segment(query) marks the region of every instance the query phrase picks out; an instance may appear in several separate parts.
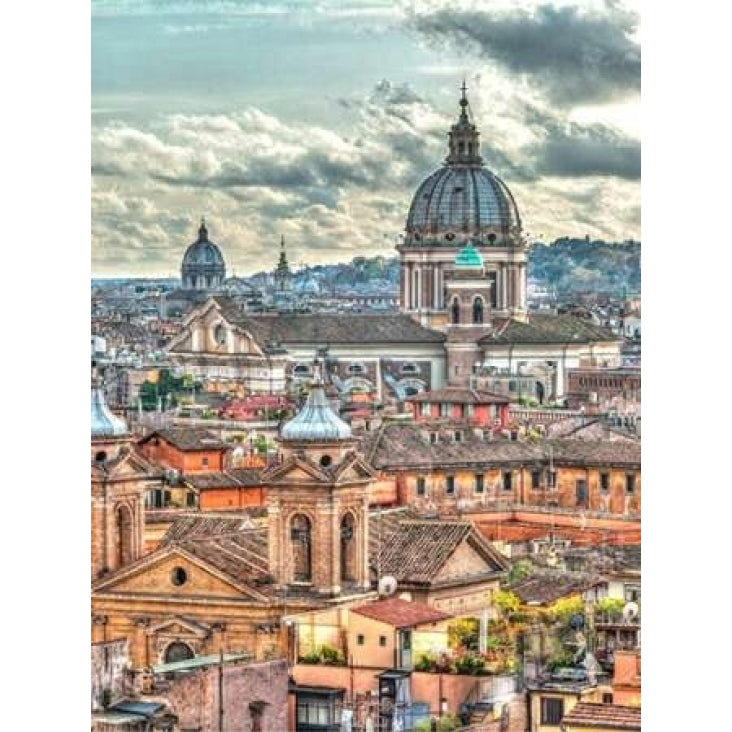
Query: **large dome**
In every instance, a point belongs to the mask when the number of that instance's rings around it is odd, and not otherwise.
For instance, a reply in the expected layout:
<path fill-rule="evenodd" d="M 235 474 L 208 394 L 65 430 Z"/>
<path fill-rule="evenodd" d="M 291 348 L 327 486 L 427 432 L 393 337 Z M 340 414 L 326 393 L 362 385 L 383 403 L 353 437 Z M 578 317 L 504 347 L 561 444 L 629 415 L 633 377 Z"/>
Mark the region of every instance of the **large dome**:
<path fill-rule="evenodd" d="M 479 132 L 468 116 L 468 103 L 463 85 L 460 116 L 449 132 L 449 153 L 443 166 L 425 179 L 416 190 L 407 218 L 405 243 L 410 246 L 456 246 L 462 241 L 471 240 L 480 245 L 515 245 L 520 242 L 521 224 L 519 213 L 514 198 L 504 182 L 484 166 L 480 153 Z"/>
<path fill-rule="evenodd" d="M 184 287 L 188 289 L 204 289 L 218 287 L 223 283 L 226 273 L 225 263 L 221 251 L 217 245 L 208 239 L 208 231 L 203 220 L 198 233 L 198 239 L 187 248 L 182 262 L 181 275 Z"/>
<path fill-rule="evenodd" d="M 519 213 L 512 195 L 504 182 L 482 165 L 455 165 L 448 163 L 428 177 L 419 187 L 413 199 L 406 222 L 406 229 L 418 242 L 420 238 L 444 238 L 449 241 L 467 234 L 480 240 L 485 238 L 488 245 L 491 232 L 497 236 L 518 233 L 521 225 Z"/>

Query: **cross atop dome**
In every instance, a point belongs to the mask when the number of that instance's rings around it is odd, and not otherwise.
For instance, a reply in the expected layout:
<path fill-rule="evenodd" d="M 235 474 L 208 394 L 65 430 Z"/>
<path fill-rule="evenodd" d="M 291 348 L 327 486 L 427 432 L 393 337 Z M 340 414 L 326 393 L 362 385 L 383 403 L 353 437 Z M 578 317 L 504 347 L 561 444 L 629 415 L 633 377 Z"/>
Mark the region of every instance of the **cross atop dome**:
<path fill-rule="evenodd" d="M 464 79 L 461 88 L 461 97 L 459 101 L 460 111 L 458 121 L 452 125 L 449 134 L 449 154 L 445 161 L 448 165 L 453 164 L 482 165 L 482 159 L 479 154 L 479 134 L 475 125 L 471 123 L 468 114 L 469 103 L 467 97 L 467 87 Z"/>
<path fill-rule="evenodd" d="M 467 108 L 469 103 L 466 94 L 467 88 L 464 78 L 461 88 L 462 96 L 459 102 L 461 108 L 460 117 L 460 121 L 469 122 L 467 115 Z"/>
<path fill-rule="evenodd" d="M 205 217 L 201 216 L 201 223 L 198 231 L 199 241 L 206 241 L 208 238 L 208 233 L 205 221 Z"/>

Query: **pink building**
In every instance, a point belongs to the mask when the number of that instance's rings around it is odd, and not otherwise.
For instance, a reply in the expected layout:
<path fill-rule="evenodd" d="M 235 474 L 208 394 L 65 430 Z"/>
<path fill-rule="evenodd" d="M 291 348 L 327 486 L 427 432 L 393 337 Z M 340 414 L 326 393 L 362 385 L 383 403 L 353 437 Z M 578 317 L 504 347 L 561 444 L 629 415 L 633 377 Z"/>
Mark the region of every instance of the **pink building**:
<path fill-rule="evenodd" d="M 405 400 L 415 421 L 421 421 L 439 419 L 468 419 L 472 425 L 487 428 L 504 429 L 509 423 L 509 398 L 488 391 L 459 387 L 448 387 L 442 389 L 424 392 L 409 397 Z"/>

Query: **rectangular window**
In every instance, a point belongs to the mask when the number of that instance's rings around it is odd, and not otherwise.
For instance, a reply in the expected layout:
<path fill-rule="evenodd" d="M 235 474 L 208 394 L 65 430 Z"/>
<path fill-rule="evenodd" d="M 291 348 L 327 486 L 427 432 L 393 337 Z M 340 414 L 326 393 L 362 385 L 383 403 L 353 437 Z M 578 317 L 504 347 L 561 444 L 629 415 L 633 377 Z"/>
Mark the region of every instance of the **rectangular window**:
<path fill-rule="evenodd" d="M 531 490 L 540 490 L 541 474 L 541 470 L 531 470 Z"/>
<path fill-rule="evenodd" d="M 512 491 L 513 487 L 512 482 L 512 471 L 503 471 L 503 491 Z"/>
<path fill-rule="evenodd" d="M 454 495 L 455 489 L 454 476 L 446 476 L 445 483 L 445 491 L 446 495 Z"/>
<path fill-rule="evenodd" d="M 626 494 L 635 494 L 635 486 L 636 478 L 635 474 L 626 474 Z"/>
<path fill-rule="evenodd" d="M 365 642 L 365 638 L 363 634 L 358 634 L 357 637 L 357 645 L 362 646 L 363 646 Z"/>
<path fill-rule="evenodd" d="M 600 491 L 603 493 L 608 493 L 610 489 L 610 477 L 609 473 L 605 472 L 600 472 Z"/>
<path fill-rule="evenodd" d="M 430 432 L 430 443 L 432 444 L 436 444 L 438 440 L 438 438 L 437 433 L 432 432 L 431 434 Z"/>
<path fill-rule="evenodd" d="M 556 480 L 556 470 L 551 469 L 547 475 L 547 480 L 548 490 L 552 491 L 556 490 L 557 481 Z"/>
<path fill-rule="evenodd" d="M 421 410 L 422 416 L 424 416 L 429 417 L 431 413 L 431 403 L 427 402 L 423 402 L 421 406 Z"/>
<path fill-rule="evenodd" d="M 484 493 L 484 474 L 475 474 L 475 493 Z"/>
<path fill-rule="evenodd" d="M 613 704 L 613 694 L 611 693 L 603 693 L 602 699 L 602 703 L 605 704 Z"/>
<path fill-rule="evenodd" d="M 588 498 L 587 484 L 586 480 L 582 479 L 582 480 L 575 480 L 576 492 L 576 506 L 587 506 Z"/>
<path fill-rule="evenodd" d="M 209 465 L 209 461 L 208 457 L 202 457 L 201 460 L 201 466 L 206 467 Z"/>
<path fill-rule="evenodd" d="M 541 697 L 540 701 L 541 705 L 541 725 L 559 725 L 564 715 L 564 700 L 560 698 Z"/>
<path fill-rule="evenodd" d="M 379 635 L 379 643 L 380 647 L 386 647 L 387 643 L 387 639 L 386 636 L 381 635 L 380 637 Z"/>
<path fill-rule="evenodd" d="M 335 716 L 333 707 L 325 701 L 310 701 L 297 703 L 297 720 L 301 725 L 324 726 L 332 724 Z"/>
<path fill-rule="evenodd" d="M 475 408 L 474 404 L 467 404 L 465 408 L 466 410 L 466 416 L 469 417 L 473 417 L 475 413 Z"/>
<path fill-rule="evenodd" d="M 450 414 L 450 404 L 448 403 L 441 403 L 440 408 L 440 413 L 442 417 L 448 417 Z"/>
<path fill-rule="evenodd" d="M 426 492 L 426 479 L 422 476 L 418 476 L 416 484 L 416 492 L 417 496 L 424 496 Z"/>
<path fill-rule="evenodd" d="M 454 436 L 454 441 L 458 443 L 462 441 L 462 432 L 460 431 L 455 431 Z"/>

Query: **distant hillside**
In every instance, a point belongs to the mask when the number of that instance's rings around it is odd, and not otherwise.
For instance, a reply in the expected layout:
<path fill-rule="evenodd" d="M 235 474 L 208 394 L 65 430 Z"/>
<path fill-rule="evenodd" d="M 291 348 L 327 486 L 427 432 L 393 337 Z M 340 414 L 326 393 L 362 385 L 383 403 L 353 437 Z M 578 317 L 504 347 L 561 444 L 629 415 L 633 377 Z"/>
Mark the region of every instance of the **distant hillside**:
<path fill-rule="evenodd" d="M 539 284 L 554 289 L 560 293 L 597 292 L 621 294 L 625 292 L 639 292 L 641 283 L 640 263 L 641 247 L 640 242 L 630 241 L 621 243 L 562 238 L 548 245 L 535 244 L 528 253 L 528 276 Z M 295 280 L 315 279 L 324 291 L 371 287 L 388 286 L 397 287 L 399 279 L 398 257 L 389 258 L 378 256 L 372 258 L 356 257 L 349 263 L 313 266 L 296 273 Z"/>
<path fill-rule="evenodd" d="M 630 241 L 621 243 L 562 238 L 549 245 L 535 244 L 529 252 L 528 263 L 528 276 L 541 285 L 553 288 L 558 292 L 597 292 L 621 294 L 624 290 L 628 292 L 639 292 L 641 287 L 641 242 Z"/>

